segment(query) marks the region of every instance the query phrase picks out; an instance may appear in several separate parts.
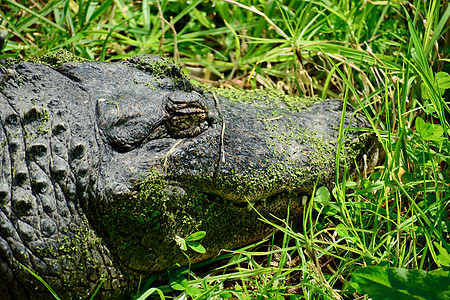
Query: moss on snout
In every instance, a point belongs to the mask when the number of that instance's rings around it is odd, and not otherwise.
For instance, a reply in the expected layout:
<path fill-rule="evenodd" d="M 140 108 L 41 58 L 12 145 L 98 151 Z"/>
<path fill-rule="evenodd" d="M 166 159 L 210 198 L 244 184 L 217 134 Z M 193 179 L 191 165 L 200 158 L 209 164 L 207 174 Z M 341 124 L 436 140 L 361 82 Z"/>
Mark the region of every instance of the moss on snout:
<path fill-rule="evenodd" d="M 59 66 L 65 63 L 70 62 L 77 62 L 88 61 L 87 59 L 73 55 L 71 52 L 64 50 L 59 50 L 59 51 L 43 55 L 44 56 L 30 58 L 29 62 L 35 63 L 39 63 L 44 65 L 55 66 Z"/>

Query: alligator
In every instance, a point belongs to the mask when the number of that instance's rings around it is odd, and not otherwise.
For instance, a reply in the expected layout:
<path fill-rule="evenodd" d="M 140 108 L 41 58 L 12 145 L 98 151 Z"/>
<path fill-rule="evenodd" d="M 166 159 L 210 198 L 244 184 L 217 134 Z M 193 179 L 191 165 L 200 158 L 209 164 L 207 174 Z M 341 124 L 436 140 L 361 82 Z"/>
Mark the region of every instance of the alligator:
<path fill-rule="evenodd" d="M 0 65 L 0 258 L 0 299 L 53 299 L 48 290 L 31 272 L 40 276 L 63 299 L 82 299 L 97 290 L 98 299 L 117 299 L 130 292 L 146 274 L 166 270 L 176 264 L 187 265 L 188 261 L 177 243 L 194 232 L 205 231 L 206 235 L 201 242 L 207 252 L 185 251 L 192 264 L 214 257 L 223 249 L 235 249 L 262 239 L 274 229 L 260 218 L 275 222 L 286 217 L 288 210 L 291 221 L 301 221 L 305 196 L 311 195 L 315 186 L 331 186 L 338 175 L 354 173 L 375 161 L 377 140 L 365 118 L 340 100 L 308 101 L 267 91 L 239 91 L 205 87 L 190 81 L 179 65 L 157 56 L 144 55 L 117 62 L 70 61 L 53 65 L 42 62 L 17 62 Z M 345 129 L 340 140 L 339 129 L 341 121 Z"/>

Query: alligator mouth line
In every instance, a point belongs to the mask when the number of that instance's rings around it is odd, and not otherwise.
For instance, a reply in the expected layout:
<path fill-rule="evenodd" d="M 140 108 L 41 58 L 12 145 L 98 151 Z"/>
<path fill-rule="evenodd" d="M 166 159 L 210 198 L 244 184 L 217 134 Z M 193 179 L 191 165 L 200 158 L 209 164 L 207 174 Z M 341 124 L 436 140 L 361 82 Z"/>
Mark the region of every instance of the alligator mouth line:
<path fill-rule="evenodd" d="M 227 199 L 217 194 L 212 193 L 208 192 L 203 192 L 199 190 L 197 191 L 204 195 L 209 202 L 228 207 L 239 208 L 243 209 L 246 208 L 250 210 L 254 208 L 265 207 L 270 206 L 278 202 L 288 200 L 292 200 L 290 202 L 295 202 L 303 206 L 308 202 L 309 196 L 304 193 L 299 192 L 295 191 L 284 191 L 262 198 L 252 201 L 247 200 L 241 201 L 235 201 Z M 186 190 L 183 188 L 184 192 Z"/>

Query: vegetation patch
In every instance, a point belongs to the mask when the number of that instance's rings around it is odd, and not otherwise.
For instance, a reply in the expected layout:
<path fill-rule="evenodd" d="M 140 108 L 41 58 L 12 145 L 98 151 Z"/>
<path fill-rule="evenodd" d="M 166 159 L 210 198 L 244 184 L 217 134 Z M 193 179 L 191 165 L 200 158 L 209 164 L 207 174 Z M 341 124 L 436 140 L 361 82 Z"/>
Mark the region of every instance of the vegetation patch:
<path fill-rule="evenodd" d="M 56 67 L 68 62 L 76 62 L 89 61 L 88 59 L 74 55 L 74 54 L 68 51 L 62 49 L 52 53 L 47 54 L 37 57 L 33 57 L 29 59 L 29 62 L 36 63 L 38 63 L 51 66 Z"/>
<path fill-rule="evenodd" d="M 242 102 L 262 104 L 271 107 L 277 108 L 281 105 L 286 106 L 290 109 L 295 111 L 299 111 L 306 108 L 313 103 L 318 103 L 322 100 L 317 97 L 298 97 L 290 96 L 279 91 L 263 89 L 247 90 L 238 89 L 220 88 L 204 85 L 199 86 L 207 93 L 223 97 L 237 103 Z"/>
<path fill-rule="evenodd" d="M 189 92 L 195 89 L 186 75 L 182 72 L 180 64 L 167 59 L 156 58 L 149 56 L 137 56 L 128 59 L 125 63 L 140 70 L 145 71 L 154 75 L 157 82 L 168 77 L 172 78 L 173 84 L 173 89 L 178 89 Z M 153 86 L 155 85 L 152 83 L 147 83 Z"/>
<path fill-rule="evenodd" d="M 126 261 L 129 256 L 135 257 L 137 252 L 142 253 L 142 259 L 146 261 L 149 257 L 156 259 L 163 253 L 165 247 L 172 249 L 176 236 L 185 236 L 199 229 L 205 223 L 209 222 L 221 212 L 217 210 L 216 203 L 210 201 L 206 195 L 200 192 L 194 187 L 181 188 L 169 185 L 157 169 L 153 169 L 142 182 L 136 185 L 132 198 L 117 199 L 104 211 L 103 216 L 104 226 L 108 228 L 109 240 L 118 251 L 120 256 Z"/>

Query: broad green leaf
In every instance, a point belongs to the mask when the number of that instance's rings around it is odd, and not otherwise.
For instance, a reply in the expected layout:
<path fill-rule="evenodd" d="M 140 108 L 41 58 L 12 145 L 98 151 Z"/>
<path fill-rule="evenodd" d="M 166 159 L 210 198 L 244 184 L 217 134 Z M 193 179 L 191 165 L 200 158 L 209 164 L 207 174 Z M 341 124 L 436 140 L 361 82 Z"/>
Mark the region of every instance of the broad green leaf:
<path fill-rule="evenodd" d="M 315 201 L 316 201 L 324 205 L 327 205 L 331 197 L 329 190 L 326 187 L 322 186 L 321 188 L 320 186 L 316 192 Z"/>
<path fill-rule="evenodd" d="M 426 114 L 430 114 L 430 115 L 436 112 L 436 111 L 432 103 L 428 98 L 427 101 L 426 99 L 423 105 L 424 107 L 424 111 Z"/>
<path fill-rule="evenodd" d="M 201 253 L 205 253 L 206 251 L 206 250 L 200 243 L 193 241 L 190 241 L 186 242 L 189 247 L 196 252 Z"/>
<path fill-rule="evenodd" d="M 337 232 L 340 237 L 344 237 L 348 236 L 348 232 L 346 226 L 342 224 L 338 224 L 336 227 Z"/>
<path fill-rule="evenodd" d="M 327 216 L 335 216 L 339 213 L 339 209 L 334 205 L 330 206 L 327 206 L 323 208 L 322 213 Z"/>
<path fill-rule="evenodd" d="M 450 277 L 432 274 L 422 270 L 410 270 L 398 268 L 370 267 L 366 267 L 352 272 L 351 284 L 357 291 L 363 294 L 368 294 L 373 300 L 390 299 L 402 300 L 403 299 L 426 299 L 445 300 L 450 299 Z"/>
<path fill-rule="evenodd" d="M 450 76 L 448 73 L 444 72 L 440 72 L 436 74 L 436 80 L 438 84 L 440 95 L 441 96 L 443 96 L 445 92 L 445 90 L 450 88 Z"/>
<path fill-rule="evenodd" d="M 450 88 L 450 76 L 448 73 L 444 72 L 440 72 L 435 75 L 435 80 L 439 89 L 439 96 L 443 96 L 445 92 L 445 90 Z M 429 99 L 431 98 L 431 94 L 430 87 L 424 82 L 421 83 L 422 97 L 425 99 Z"/>
<path fill-rule="evenodd" d="M 223 299 L 228 299 L 232 298 L 232 294 L 228 292 L 223 292 L 218 295 Z"/>
<path fill-rule="evenodd" d="M 430 123 L 426 123 L 421 117 L 417 117 L 416 121 L 415 122 L 416 129 L 417 131 L 423 138 L 428 135 L 429 129 L 431 128 L 431 124 Z"/>
<path fill-rule="evenodd" d="M 367 179 L 363 179 L 362 181 L 361 179 L 360 185 L 365 189 L 370 188 L 373 184 L 373 182 L 371 180 Z"/>
<path fill-rule="evenodd" d="M 437 248 L 439 253 L 437 257 L 437 261 L 443 266 L 448 267 L 450 267 L 450 256 L 447 250 L 436 242 L 434 242 L 435 247 Z"/>
<path fill-rule="evenodd" d="M 186 238 L 185 240 L 188 241 L 196 241 L 202 239 L 206 234 L 206 232 L 204 231 L 200 231 L 193 233 Z"/>
<path fill-rule="evenodd" d="M 194 298 L 202 293 L 202 291 L 196 288 L 192 287 L 190 287 L 188 286 L 185 291 L 186 291 L 187 294 Z"/>
<path fill-rule="evenodd" d="M 448 277 L 450 278 L 450 268 L 439 268 L 441 269 L 436 269 L 429 272 L 430 274 L 439 276 Z"/>
<path fill-rule="evenodd" d="M 174 290 L 185 291 L 188 286 L 188 281 L 186 278 L 182 277 L 176 277 L 170 279 L 170 287 L 174 289 Z"/>
<path fill-rule="evenodd" d="M 355 243 L 356 239 L 357 240 L 353 234 L 348 231 L 346 226 L 343 224 L 339 224 L 336 226 L 336 230 L 338 234 L 338 235 L 346 240 L 351 243 Z"/>
<path fill-rule="evenodd" d="M 185 268 L 175 269 L 174 271 L 169 273 L 169 280 L 171 288 L 175 289 L 176 290 L 185 291 L 188 286 L 188 281 L 185 276 L 189 271 L 189 270 Z"/>
<path fill-rule="evenodd" d="M 434 124 L 426 122 L 422 119 L 423 118 L 418 117 L 415 122 L 416 128 L 417 131 L 424 140 L 430 140 L 439 142 L 441 141 L 443 136 L 444 130 L 442 126 L 438 124 Z"/>
<path fill-rule="evenodd" d="M 329 191 L 326 187 L 322 186 L 316 191 L 316 195 L 314 198 L 315 202 L 314 203 L 314 208 L 318 211 L 325 215 L 330 216 L 335 216 L 339 211 L 339 210 L 335 204 L 331 203 L 330 204 L 331 195 Z"/>

